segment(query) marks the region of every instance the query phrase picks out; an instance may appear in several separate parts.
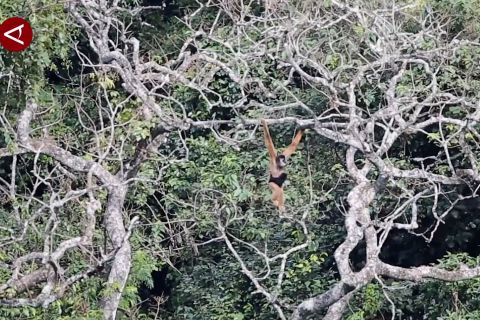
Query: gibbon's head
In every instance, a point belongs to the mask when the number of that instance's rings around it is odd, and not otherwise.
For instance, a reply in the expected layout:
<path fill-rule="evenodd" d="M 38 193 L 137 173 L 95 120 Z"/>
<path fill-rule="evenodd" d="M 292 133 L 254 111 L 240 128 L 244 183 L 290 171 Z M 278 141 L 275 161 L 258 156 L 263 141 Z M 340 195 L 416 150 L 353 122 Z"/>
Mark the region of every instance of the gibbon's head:
<path fill-rule="evenodd" d="M 279 155 L 277 155 L 276 162 L 277 162 L 277 166 L 280 168 L 284 168 L 285 167 L 287 163 L 287 159 L 285 155 L 281 154 Z"/>

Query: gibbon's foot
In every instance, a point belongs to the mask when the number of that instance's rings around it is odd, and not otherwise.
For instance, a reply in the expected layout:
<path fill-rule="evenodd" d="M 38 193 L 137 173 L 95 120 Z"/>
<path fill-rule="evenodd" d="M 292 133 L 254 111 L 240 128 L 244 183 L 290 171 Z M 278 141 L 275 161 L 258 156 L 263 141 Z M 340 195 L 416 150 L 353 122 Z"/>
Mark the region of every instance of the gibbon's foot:
<path fill-rule="evenodd" d="M 280 201 L 278 200 L 272 200 L 272 202 L 275 208 L 277 208 L 280 212 L 284 212 L 285 210 L 285 206 L 281 205 L 280 206 Z"/>

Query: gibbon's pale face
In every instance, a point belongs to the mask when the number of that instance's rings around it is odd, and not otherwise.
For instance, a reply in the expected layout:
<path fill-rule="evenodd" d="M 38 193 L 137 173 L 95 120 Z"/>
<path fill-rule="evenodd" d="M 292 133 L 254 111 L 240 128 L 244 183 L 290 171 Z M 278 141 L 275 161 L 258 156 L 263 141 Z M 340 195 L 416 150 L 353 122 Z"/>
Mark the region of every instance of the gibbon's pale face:
<path fill-rule="evenodd" d="M 287 162 L 287 157 L 286 159 L 285 155 L 281 154 L 279 155 L 278 155 L 276 160 L 277 164 L 278 167 L 280 168 L 284 168 L 286 166 Z"/>

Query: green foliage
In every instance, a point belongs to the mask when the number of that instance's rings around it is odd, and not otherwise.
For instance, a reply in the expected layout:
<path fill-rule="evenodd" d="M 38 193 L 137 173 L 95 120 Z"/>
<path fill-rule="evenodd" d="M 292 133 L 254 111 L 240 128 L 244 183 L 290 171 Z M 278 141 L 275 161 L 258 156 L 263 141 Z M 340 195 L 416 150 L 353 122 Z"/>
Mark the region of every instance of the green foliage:
<path fill-rule="evenodd" d="M 364 299 L 363 307 L 362 307 L 365 312 L 366 315 L 373 316 L 381 309 L 382 305 L 381 287 L 377 284 L 368 284 L 364 289 Z"/>
<path fill-rule="evenodd" d="M 196 319 L 200 318 L 217 319 L 250 319 L 257 318 L 261 311 L 257 308 L 269 310 L 269 307 L 264 304 L 260 297 L 253 297 L 245 293 L 252 289 L 251 284 L 235 267 L 237 263 L 222 248 L 217 247 L 218 250 L 202 252 L 203 258 L 190 266 L 185 266 L 182 276 L 177 278 L 178 282 L 172 298 L 172 303 L 175 307 L 175 314 L 169 319 Z"/>
<path fill-rule="evenodd" d="M 55 319 L 66 320 L 78 320 L 82 319 L 95 320 L 99 320 L 104 317 L 99 305 L 98 296 L 100 285 L 100 279 L 93 277 L 72 286 L 66 296 L 61 299 L 50 304 L 48 308 L 36 307 L 22 307 L 14 308 L 0 307 L 0 319 L 11 319 L 13 318 L 35 320 Z"/>
<path fill-rule="evenodd" d="M 353 313 L 347 317 L 347 320 L 363 320 L 365 319 L 364 312 L 363 310 L 360 310 Z"/>
<path fill-rule="evenodd" d="M 447 311 L 447 315 L 436 318 L 439 320 L 473 320 L 480 319 L 480 312 L 479 310 L 475 310 L 470 312 L 462 311 Z"/>
<path fill-rule="evenodd" d="M 422 284 L 408 283 L 399 283 L 389 280 L 385 283 L 389 287 L 384 289 L 395 304 L 396 312 L 404 317 L 424 317 L 428 319 L 440 319 L 444 320 L 459 319 L 477 319 L 480 302 L 478 295 L 478 290 L 480 290 L 480 279 L 471 279 L 462 281 L 452 282 L 430 281 Z M 381 314 L 388 315 L 390 306 L 390 302 L 386 300 L 381 291 L 381 287 L 377 284 L 369 284 L 363 289 L 361 294 L 356 296 L 356 298 L 360 307 L 351 314 L 350 317 L 364 317 L 359 319 L 373 319 Z M 439 261 L 439 266 L 449 270 L 458 269 L 462 264 L 472 267 L 478 266 L 480 261 L 478 257 L 471 257 L 463 253 L 455 254 L 449 253 Z M 393 287 L 393 291 L 388 289 Z"/>
<path fill-rule="evenodd" d="M 352 304 L 351 312 L 346 319 L 351 320 L 359 320 L 374 319 L 378 314 L 389 310 L 386 307 L 385 298 L 382 292 L 381 284 L 375 283 L 370 283 L 365 286 L 361 291 L 355 295 L 355 302 L 356 303 Z"/>
<path fill-rule="evenodd" d="M 476 267 L 480 265 L 480 257 L 472 257 L 470 256 L 466 253 L 456 253 L 458 254 L 447 253 L 447 255 L 439 261 L 439 267 L 441 267 L 448 270 L 452 270 L 457 269 L 463 265 L 467 266 L 471 268 Z"/>
<path fill-rule="evenodd" d="M 152 271 L 157 270 L 157 266 L 158 262 L 154 257 L 150 255 L 146 251 L 138 250 L 134 252 L 132 260 L 132 271 L 130 275 L 130 282 L 135 285 L 144 284 L 149 288 L 153 288 Z"/>
<path fill-rule="evenodd" d="M 480 31 L 480 25 L 477 18 L 480 12 L 480 2 L 476 0 L 442 0 L 438 1 L 427 1 L 435 10 L 447 14 L 451 20 L 449 23 L 452 29 L 452 34 L 455 34 L 461 31 L 466 32 L 466 36 L 474 38 L 473 37 L 477 36 Z"/>

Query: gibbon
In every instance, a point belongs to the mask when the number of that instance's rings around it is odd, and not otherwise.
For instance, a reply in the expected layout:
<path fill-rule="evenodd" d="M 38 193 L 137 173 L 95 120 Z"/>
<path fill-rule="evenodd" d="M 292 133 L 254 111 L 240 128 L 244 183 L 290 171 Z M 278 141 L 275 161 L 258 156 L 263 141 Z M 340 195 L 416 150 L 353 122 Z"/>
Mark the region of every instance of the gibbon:
<path fill-rule="evenodd" d="M 277 152 L 272 141 L 266 121 L 263 118 L 261 121 L 263 126 L 265 143 L 268 149 L 270 161 L 269 164 L 269 172 L 270 174 L 268 183 L 272 191 L 272 201 L 275 207 L 276 207 L 281 211 L 285 211 L 284 202 L 284 194 L 283 185 L 287 178 L 287 174 L 283 171 L 290 156 L 294 153 L 302 137 L 304 130 L 299 130 L 295 136 L 292 142 L 281 154 L 277 155 Z"/>

